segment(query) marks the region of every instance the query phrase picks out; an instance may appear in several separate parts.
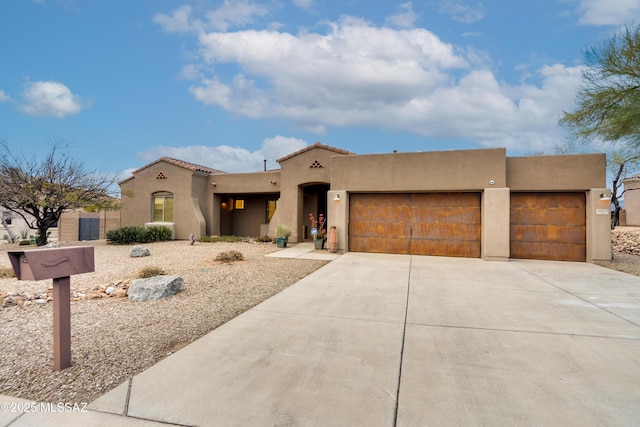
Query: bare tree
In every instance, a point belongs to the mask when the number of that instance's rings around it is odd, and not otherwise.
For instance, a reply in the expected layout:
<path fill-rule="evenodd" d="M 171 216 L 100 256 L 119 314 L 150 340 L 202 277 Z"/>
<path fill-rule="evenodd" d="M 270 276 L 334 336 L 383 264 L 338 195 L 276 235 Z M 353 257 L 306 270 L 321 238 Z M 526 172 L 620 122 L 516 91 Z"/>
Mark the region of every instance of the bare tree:
<path fill-rule="evenodd" d="M 81 162 L 68 156 L 69 145 L 62 140 L 54 140 L 48 153 L 42 158 L 19 156 L 12 153 L 6 141 L 0 141 L 0 205 L 23 218 L 31 229 L 37 230 L 36 244 L 40 246 L 47 244 L 48 230 L 56 224 L 64 211 L 91 206 L 108 207 L 113 206 L 115 199 L 110 196 L 110 189 L 114 187 L 116 178 L 103 173 L 87 171 Z"/>
<path fill-rule="evenodd" d="M 611 229 L 615 228 L 619 224 L 620 214 L 620 199 L 629 189 L 625 188 L 621 191 L 621 186 L 622 180 L 634 174 L 640 166 L 640 150 L 636 148 L 632 148 L 626 147 L 607 154 L 607 165 L 612 176 L 611 201 L 614 206 L 614 210 L 612 214 Z"/>

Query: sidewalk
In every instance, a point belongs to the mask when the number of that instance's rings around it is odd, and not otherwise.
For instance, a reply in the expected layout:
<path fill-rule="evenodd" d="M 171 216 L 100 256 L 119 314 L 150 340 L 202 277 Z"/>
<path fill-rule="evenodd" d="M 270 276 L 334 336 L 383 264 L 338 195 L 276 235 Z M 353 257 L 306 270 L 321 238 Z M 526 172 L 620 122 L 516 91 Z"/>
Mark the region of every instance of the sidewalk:
<path fill-rule="evenodd" d="M 530 261 L 490 262 L 474 259 L 347 253 L 261 304 L 172 355 L 93 402 L 88 413 L 30 413 L 10 419 L 0 412 L 0 425 L 23 426 L 151 426 L 155 425 L 222 426 L 284 425 L 339 426 L 561 425 L 566 426 L 634 425 L 640 417 L 640 278 L 585 263 Z"/>

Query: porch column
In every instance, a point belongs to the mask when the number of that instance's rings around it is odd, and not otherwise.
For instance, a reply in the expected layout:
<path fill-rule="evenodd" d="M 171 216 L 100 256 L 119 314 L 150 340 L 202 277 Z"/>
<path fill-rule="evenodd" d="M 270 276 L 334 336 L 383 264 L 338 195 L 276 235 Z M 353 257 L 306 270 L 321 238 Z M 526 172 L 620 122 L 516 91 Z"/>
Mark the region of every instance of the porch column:
<path fill-rule="evenodd" d="M 337 226 L 338 244 L 338 251 L 348 251 L 348 214 L 349 210 L 348 195 L 347 190 L 329 190 L 327 193 L 327 206 L 328 226 L 327 230 L 332 226 Z"/>
<path fill-rule="evenodd" d="M 481 214 L 482 218 L 481 249 L 482 259 L 493 261 L 508 261 L 510 254 L 510 188 L 485 188 L 482 197 L 482 209 Z"/>

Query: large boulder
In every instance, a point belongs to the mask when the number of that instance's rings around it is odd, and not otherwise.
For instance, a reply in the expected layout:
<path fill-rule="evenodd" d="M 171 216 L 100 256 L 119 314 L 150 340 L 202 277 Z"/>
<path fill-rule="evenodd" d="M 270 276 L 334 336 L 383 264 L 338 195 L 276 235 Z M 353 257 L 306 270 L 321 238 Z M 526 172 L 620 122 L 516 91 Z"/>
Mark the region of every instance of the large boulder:
<path fill-rule="evenodd" d="M 183 278 L 175 275 L 167 275 L 163 276 L 157 276 L 149 278 L 139 279 L 133 280 L 128 290 L 128 298 L 132 301 L 140 302 L 163 299 L 176 294 L 183 284 Z"/>
<path fill-rule="evenodd" d="M 142 246 L 135 246 L 131 249 L 130 253 L 130 257 L 141 257 L 150 256 L 150 251 L 146 248 Z"/>

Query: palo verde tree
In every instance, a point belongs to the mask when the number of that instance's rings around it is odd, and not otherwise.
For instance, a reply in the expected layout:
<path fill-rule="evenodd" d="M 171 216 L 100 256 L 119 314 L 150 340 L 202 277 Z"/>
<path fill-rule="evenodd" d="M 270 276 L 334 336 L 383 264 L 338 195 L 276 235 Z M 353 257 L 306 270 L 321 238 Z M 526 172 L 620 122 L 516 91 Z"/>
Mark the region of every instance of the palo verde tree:
<path fill-rule="evenodd" d="M 577 95 L 577 109 L 571 113 L 565 112 L 560 122 L 573 130 L 575 136 L 590 140 L 609 141 L 628 140 L 633 147 L 640 148 L 640 24 L 615 35 L 601 45 L 592 47 L 584 52 L 583 84 Z"/>
<path fill-rule="evenodd" d="M 640 24 L 633 27 L 628 27 L 600 45 L 592 47 L 584 52 L 583 84 L 577 95 L 577 105 L 574 112 L 564 112 L 559 123 L 571 129 L 575 137 L 584 141 L 599 143 L 615 147 L 607 153 L 607 166 L 612 177 L 612 203 L 614 207 L 614 213 L 612 217 L 612 228 L 619 223 L 620 199 L 624 192 L 620 188 L 621 181 L 636 170 L 640 162 Z"/>
<path fill-rule="evenodd" d="M 51 150 L 42 158 L 19 156 L 12 153 L 6 141 L 0 141 L 0 205 L 23 218 L 31 229 L 37 230 L 36 242 L 38 246 L 47 244 L 47 231 L 58 222 L 62 213 L 69 210 L 91 206 L 109 207 L 113 205 L 115 199 L 109 195 L 116 178 L 86 170 L 81 162 L 70 157 L 67 153 L 69 145 L 58 139 L 51 143 Z"/>

